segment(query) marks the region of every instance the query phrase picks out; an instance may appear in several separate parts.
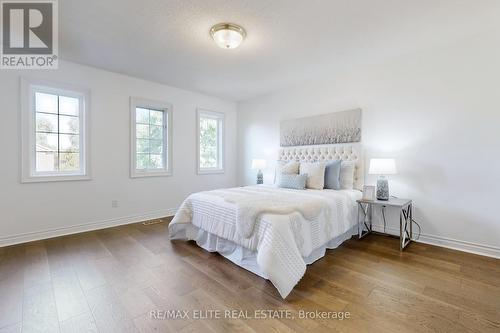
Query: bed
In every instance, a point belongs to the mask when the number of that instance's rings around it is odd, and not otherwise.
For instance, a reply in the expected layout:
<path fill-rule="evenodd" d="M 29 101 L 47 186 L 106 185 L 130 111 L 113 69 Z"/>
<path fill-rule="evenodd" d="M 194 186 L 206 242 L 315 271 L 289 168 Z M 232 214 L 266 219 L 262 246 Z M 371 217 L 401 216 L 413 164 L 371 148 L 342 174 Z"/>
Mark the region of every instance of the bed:
<path fill-rule="evenodd" d="M 291 147 L 281 148 L 279 152 L 279 161 L 323 161 L 337 159 L 355 162 L 354 180 L 353 189 L 335 190 L 296 190 L 279 188 L 273 185 L 259 185 L 194 193 L 185 200 L 169 225 L 170 240 L 193 240 L 205 250 L 219 253 L 236 264 L 272 282 L 282 297 L 286 297 L 300 280 L 306 271 L 306 266 L 323 257 L 328 249 L 333 249 L 357 233 L 357 210 L 356 201 L 362 197 L 361 191 L 363 184 L 363 160 L 360 143 L 310 147 Z M 253 203 L 244 207 L 257 207 L 264 206 L 256 218 L 241 222 L 248 215 L 256 212 L 242 210 L 241 199 Z M 286 207 L 273 204 L 274 199 L 278 202 L 297 202 L 297 209 L 285 210 L 273 210 L 272 207 Z"/>

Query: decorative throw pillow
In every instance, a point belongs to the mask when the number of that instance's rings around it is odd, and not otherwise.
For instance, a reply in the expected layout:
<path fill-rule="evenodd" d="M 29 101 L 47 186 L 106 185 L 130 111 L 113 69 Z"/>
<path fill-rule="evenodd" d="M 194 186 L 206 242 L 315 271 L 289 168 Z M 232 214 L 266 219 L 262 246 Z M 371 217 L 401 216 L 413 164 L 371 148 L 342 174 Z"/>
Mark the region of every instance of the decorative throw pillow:
<path fill-rule="evenodd" d="M 340 180 L 341 160 L 331 160 L 333 161 L 329 161 L 326 163 L 325 172 L 325 176 L 324 187 L 325 189 L 329 189 L 340 190 Z"/>
<path fill-rule="evenodd" d="M 340 189 L 353 189 L 354 181 L 355 162 L 353 161 L 342 161 L 340 171 Z"/>
<path fill-rule="evenodd" d="M 312 162 L 314 163 L 306 162 L 300 163 L 300 167 L 299 174 L 308 174 L 306 185 L 306 188 L 322 190 L 324 188 L 325 172 L 325 163 L 321 162 Z"/>
<path fill-rule="evenodd" d="M 280 180 L 278 184 L 278 187 L 285 188 L 303 190 L 305 189 L 308 174 L 295 175 L 297 174 L 282 174 L 280 178 Z"/>
<path fill-rule="evenodd" d="M 279 184 L 281 176 L 281 175 L 286 174 L 299 174 L 299 162 L 293 161 L 285 162 L 287 161 L 278 161 L 276 166 L 275 173 L 275 179 L 274 184 Z"/>

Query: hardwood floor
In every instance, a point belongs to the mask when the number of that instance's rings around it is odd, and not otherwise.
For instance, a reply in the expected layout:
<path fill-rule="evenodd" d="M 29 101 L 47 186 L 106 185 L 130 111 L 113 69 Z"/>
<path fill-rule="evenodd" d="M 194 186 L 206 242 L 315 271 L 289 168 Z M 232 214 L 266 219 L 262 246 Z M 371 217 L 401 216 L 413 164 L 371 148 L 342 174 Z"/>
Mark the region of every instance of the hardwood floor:
<path fill-rule="evenodd" d="M 329 251 L 324 258 L 309 266 L 305 276 L 286 300 L 282 300 L 271 283 L 233 264 L 219 255 L 206 252 L 191 242 L 169 242 L 166 223 L 147 225 L 136 224 L 9 247 L 0 248 L 0 332 L 165 332 L 221 332 L 225 331 L 278 332 L 306 331 L 327 332 L 500 332 L 500 260 L 478 256 L 417 243 L 411 244 L 403 254 L 399 253 L 397 239 L 372 234 L 360 241 L 350 240 L 337 249 Z M 186 319 L 155 320 L 150 317 L 151 310 L 203 310 L 263 310 L 288 309 L 296 319 L 252 319 L 245 318 L 204 320 Z M 349 319 L 297 319 L 299 311 L 343 311 L 351 313 Z"/>

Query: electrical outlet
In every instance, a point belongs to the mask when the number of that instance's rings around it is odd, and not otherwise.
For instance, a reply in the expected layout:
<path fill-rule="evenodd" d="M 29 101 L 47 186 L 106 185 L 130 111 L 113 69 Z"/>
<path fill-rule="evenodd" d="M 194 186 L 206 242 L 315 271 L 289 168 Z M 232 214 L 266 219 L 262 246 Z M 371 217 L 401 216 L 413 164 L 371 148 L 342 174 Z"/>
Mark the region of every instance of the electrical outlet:
<path fill-rule="evenodd" d="M 118 208 L 119 206 L 119 202 L 116 200 L 112 200 L 111 204 L 112 208 Z"/>

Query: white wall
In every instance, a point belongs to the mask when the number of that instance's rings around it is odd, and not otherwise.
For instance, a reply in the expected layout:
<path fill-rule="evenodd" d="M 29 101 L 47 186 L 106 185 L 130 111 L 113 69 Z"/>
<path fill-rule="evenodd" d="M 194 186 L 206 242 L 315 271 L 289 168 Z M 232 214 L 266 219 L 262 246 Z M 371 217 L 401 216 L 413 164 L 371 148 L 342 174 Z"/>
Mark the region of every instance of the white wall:
<path fill-rule="evenodd" d="M 395 157 L 400 174 L 389 179 L 393 195 L 414 199 L 416 218 L 423 227 L 423 241 L 500 257 L 500 222 L 498 212 L 500 190 L 500 32 L 490 31 L 466 40 L 394 59 L 385 63 L 360 67 L 333 74 L 324 73 L 324 78 L 238 104 L 239 178 L 241 184 L 254 183 L 255 173 L 250 167 L 252 158 L 265 158 L 270 162 L 276 159 L 279 142 L 279 120 L 345 110 L 359 107 L 363 109 L 363 139 L 366 161 L 373 157 Z M 274 168 L 272 162 L 265 172 L 266 181 L 271 182 Z M 390 227 L 399 230 L 392 211 Z M 377 178 L 367 175 L 367 184 L 375 184 Z"/>
<path fill-rule="evenodd" d="M 0 75 L 0 135 L 1 148 L 0 175 L 0 246 L 17 242 L 145 219 L 164 216 L 172 212 L 190 192 L 236 185 L 236 107 L 235 103 L 159 84 L 67 62 L 60 62 L 60 70 L 40 71 L 13 71 L 1 70 Z M 80 181 L 20 184 L 20 154 L 19 93 L 21 76 L 74 84 L 89 89 L 91 93 L 91 157 L 92 181 Z M 129 96 L 168 102 L 173 105 L 173 176 L 130 179 L 129 174 L 130 147 L 129 108 Z M 226 173 L 218 175 L 196 175 L 196 111 L 197 107 L 226 113 Z M 111 208 L 111 200 L 119 200 L 119 208 Z"/>

